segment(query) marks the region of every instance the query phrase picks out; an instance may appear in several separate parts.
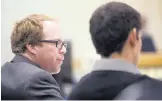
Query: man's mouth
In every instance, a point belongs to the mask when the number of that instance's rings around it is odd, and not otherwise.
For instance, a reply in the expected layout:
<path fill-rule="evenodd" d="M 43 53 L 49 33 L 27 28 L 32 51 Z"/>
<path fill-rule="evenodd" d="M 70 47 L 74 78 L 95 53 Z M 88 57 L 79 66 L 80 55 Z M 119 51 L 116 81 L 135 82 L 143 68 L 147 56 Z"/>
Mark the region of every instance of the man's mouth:
<path fill-rule="evenodd" d="M 59 58 L 56 60 L 63 61 L 64 59 L 64 57 L 60 58 Z"/>

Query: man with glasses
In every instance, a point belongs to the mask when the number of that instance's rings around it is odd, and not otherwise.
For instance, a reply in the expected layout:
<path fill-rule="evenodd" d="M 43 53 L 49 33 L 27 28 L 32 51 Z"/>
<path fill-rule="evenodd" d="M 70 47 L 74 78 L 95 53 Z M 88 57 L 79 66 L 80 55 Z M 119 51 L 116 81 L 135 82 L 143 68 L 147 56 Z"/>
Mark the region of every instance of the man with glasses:
<path fill-rule="evenodd" d="M 60 32 L 59 22 L 56 20 L 47 16 L 43 15 L 36 14 L 32 14 L 21 20 L 21 21 L 17 22 L 12 32 L 11 39 L 11 45 L 12 51 L 15 55 L 15 57 L 9 62 L 5 63 L 2 67 L 1 78 L 2 76 L 1 86 L 2 84 L 2 89 L 1 94 L 2 100 L 53 100 L 57 99 L 58 100 L 63 99 L 60 92 L 60 89 L 56 81 L 52 76 L 52 74 L 54 74 L 59 73 L 64 59 L 64 55 L 66 52 L 66 44 L 64 43 L 62 38 Z"/>

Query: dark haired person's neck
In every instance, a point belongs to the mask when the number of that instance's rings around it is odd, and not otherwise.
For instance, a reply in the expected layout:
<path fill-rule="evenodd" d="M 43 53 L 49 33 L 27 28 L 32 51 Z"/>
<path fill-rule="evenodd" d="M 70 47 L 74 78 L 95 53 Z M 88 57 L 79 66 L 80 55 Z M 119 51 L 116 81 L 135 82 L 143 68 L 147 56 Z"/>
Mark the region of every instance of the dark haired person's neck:
<path fill-rule="evenodd" d="M 136 63 L 134 63 L 133 56 L 130 54 L 124 54 L 120 53 L 122 54 L 116 53 L 112 53 L 110 57 L 108 58 L 116 59 L 120 59 L 132 64 L 136 65 Z"/>

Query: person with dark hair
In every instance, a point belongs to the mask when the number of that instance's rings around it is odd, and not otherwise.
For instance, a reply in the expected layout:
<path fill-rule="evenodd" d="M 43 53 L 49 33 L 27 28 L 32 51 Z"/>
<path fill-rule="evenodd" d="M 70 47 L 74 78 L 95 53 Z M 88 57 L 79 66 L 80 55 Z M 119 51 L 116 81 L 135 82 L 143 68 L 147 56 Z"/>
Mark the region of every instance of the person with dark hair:
<path fill-rule="evenodd" d="M 64 57 L 65 52 L 66 54 L 66 45 L 63 41 L 63 39 L 60 32 L 60 26 L 58 20 L 49 17 L 45 15 L 39 14 L 32 14 L 21 20 L 16 23 L 14 28 L 13 29 L 11 37 L 11 47 L 12 51 L 15 55 L 15 56 L 11 61 L 7 62 L 2 66 L 1 75 L 1 85 L 2 89 L 1 92 L 1 96 L 2 100 L 55 100 L 59 100 L 63 99 L 61 93 L 60 89 L 56 81 L 53 77 L 52 74 L 56 74 L 60 72 L 62 63 L 63 63 Z"/>
<path fill-rule="evenodd" d="M 141 14 L 136 10 L 130 6 L 124 3 L 118 2 L 111 2 L 104 4 L 98 8 L 92 15 L 90 22 L 90 31 L 91 37 L 97 53 L 101 55 L 101 59 L 96 61 L 93 68 L 92 72 L 84 76 L 74 88 L 72 92 L 67 99 L 74 100 L 102 100 L 123 99 L 121 100 L 127 99 L 131 100 L 136 99 L 162 99 L 162 85 L 161 81 L 155 80 L 146 76 L 141 74 L 137 67 L 137 65 L 139 58 L 141 48 L 142 44 L 141 37 L 141 31 L 143 27 L 142 18 Z M 133 88 L 125 91 L 130 91 L 123 95 L 123 94 L 118 95 L 123 89 L 128 87 L 133 84 L 137 83 L 142 82 L 139 87 L 139 85 L 134 87 L 129 88 Z M 140 88 L 141 92 L 134 93 L 134 90 L 135 89 L 140 90 L 138 89 Z M 149 93 L 152 91 L 158 91 L 155 93 Z M 142 86 L 146 85 L 145 87 L 141 87 Z M 129 96 L 127 96 L 128 94 L 129 92 Z"/>

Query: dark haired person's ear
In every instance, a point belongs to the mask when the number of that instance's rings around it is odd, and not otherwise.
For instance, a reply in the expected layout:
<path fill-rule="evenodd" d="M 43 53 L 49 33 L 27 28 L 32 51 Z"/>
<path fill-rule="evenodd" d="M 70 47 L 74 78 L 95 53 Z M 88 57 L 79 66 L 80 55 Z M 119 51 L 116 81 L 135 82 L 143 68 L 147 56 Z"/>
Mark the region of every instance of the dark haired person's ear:
<path fill-rule="evenodd" d="M 36 47 L 30 44 L 26 44 L 26 47 L 29 52 L 33 54 L 36 54 Z"/>
<path fill-rule="evenodd" d="M 134 47 L 136 43 L 136 42 L 138 39 L 137 40 L 138 35 L 136 29 L 137 28 L 133 28 L 130 32 L 128 37 L 128 41 L 132 47 Z"/>

